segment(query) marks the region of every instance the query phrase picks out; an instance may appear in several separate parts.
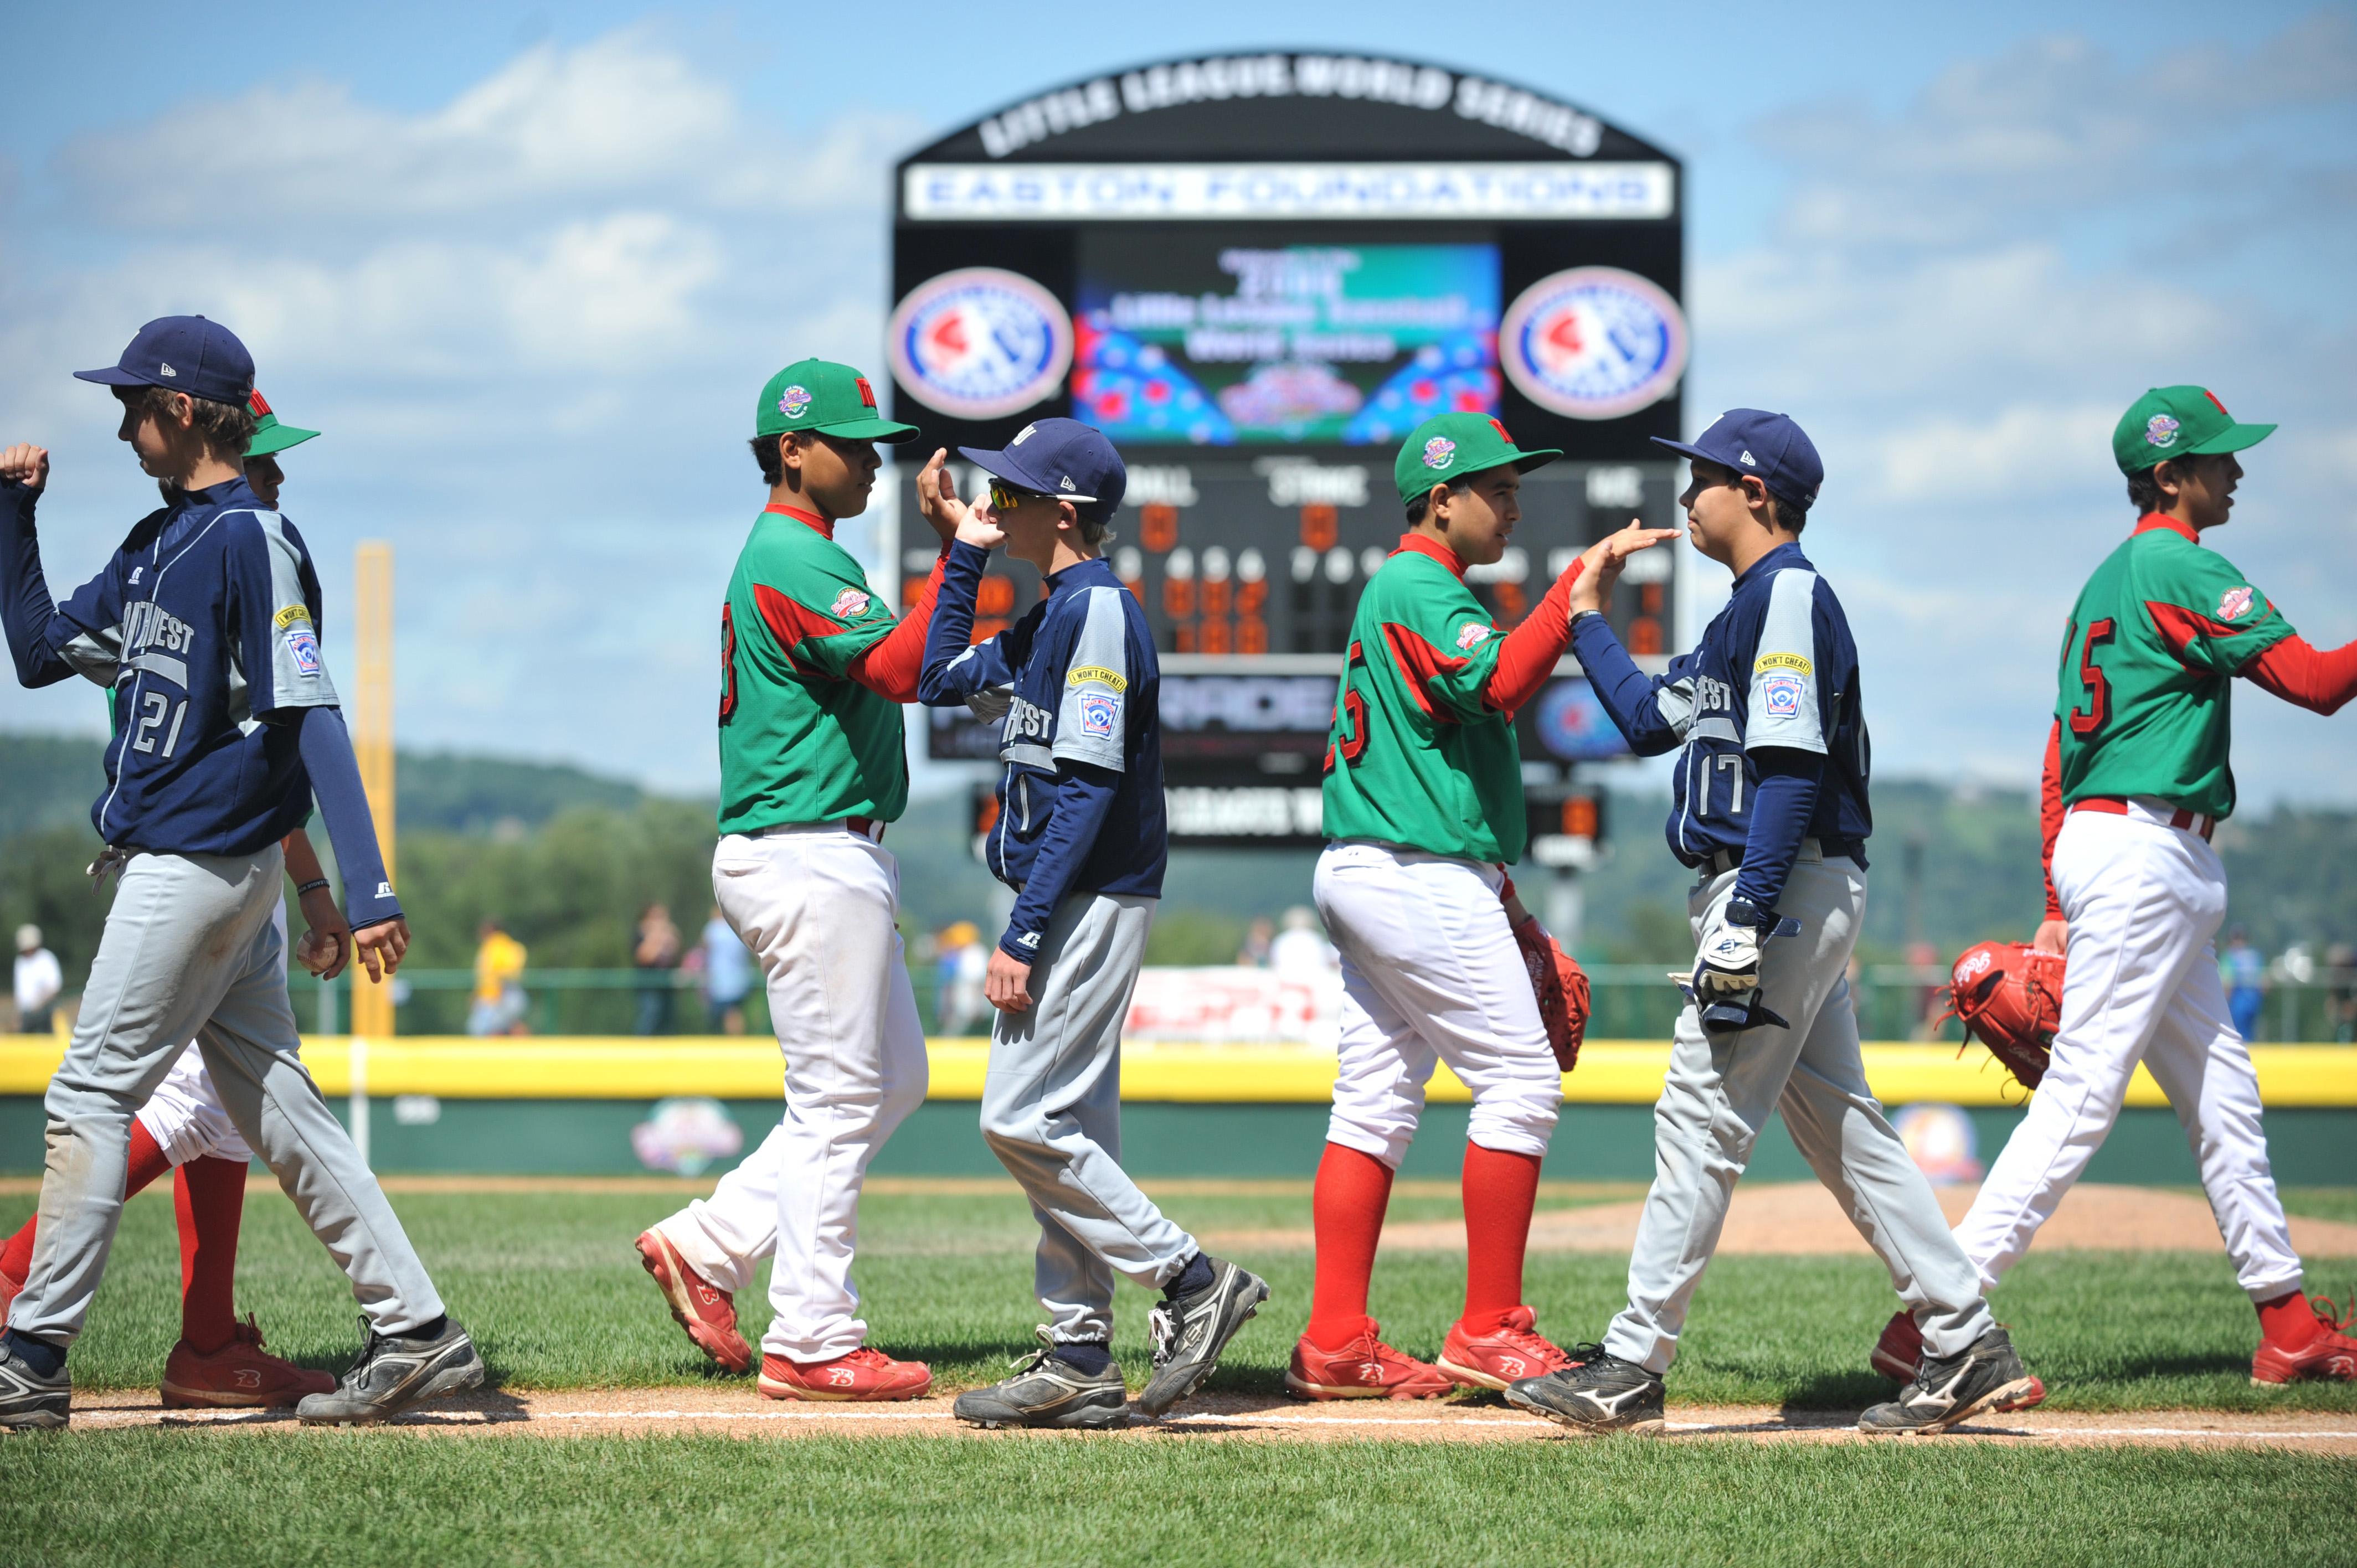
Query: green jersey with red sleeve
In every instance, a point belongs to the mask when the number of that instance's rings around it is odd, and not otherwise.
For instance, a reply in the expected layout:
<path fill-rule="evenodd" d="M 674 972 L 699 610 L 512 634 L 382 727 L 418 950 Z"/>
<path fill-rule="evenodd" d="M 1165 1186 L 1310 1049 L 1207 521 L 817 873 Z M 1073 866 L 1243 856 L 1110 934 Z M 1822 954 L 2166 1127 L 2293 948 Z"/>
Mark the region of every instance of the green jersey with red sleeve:
<path fill-rule="evenodd" d="M 1506 639 L 1461 578 L 1462 566 L 1444 544 L 1411 532 L 1369 582 L 1357 605 L 1325 763 L 1322 830 L 1328 840 L 1373 840 L 1447 856 L 1512 865 L 1521 859 L 1527 840 L 1520 756 L 1510 709 L 1497 707 L 1492 682 Z"/>
<path fill-rule="evenodd" d="M 755 524 L 732 575 L 722 618 L 723 684 L 718 714 L 722 789 L 717 825 L 723 833 L 748 832 L 772 826 L 821 823 L 856 816 L 895 821 L 906 806 L 909 779 L 900 701 L 910 700 L 939 568 L 906 623 L 899 623 L 823 520 L 774 505 Z M 906 671 L 886 671 L 878 657 L 909 643 Z"/>
<path fill-rule="evenodd" d="M 2097 570 L 2080 594 L 2064 639 L 2057 709 L 2061 797 L 2065 805 L 2088 798 L 2153 796 L 2199 814 L 2223 819 L 2233 809 L 2235 790 L 2229 760 L 2231 682 L 2251 660 L 2295 634 L 2277 608 L 2227 560 L 2201 545 L 2192 528 L 2163 516 L 2147 516 Z"/>

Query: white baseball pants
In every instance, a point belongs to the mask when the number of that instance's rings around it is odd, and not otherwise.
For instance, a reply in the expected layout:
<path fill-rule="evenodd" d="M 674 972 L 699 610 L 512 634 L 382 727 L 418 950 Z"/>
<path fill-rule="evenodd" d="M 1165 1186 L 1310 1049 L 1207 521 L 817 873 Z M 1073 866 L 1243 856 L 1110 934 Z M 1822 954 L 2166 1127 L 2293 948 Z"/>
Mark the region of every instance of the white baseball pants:
<path fill-rule="evenodd" d="M 1417 1128 L 1429 1078 L 1443 1059 L 1474 1095 L 1468 1138 L 1486 1149 L 1544 1156 L 1561 1101 L 1561 1077 L 1544 1033 L 1527 973 L 1499 897 L 1503 873 L 1490 865 L 1372 842 L 1329 843 L 1317 862 L 1314 899 L 1341 958 L 1344 994 L 1340 1024 L 1338 1076 L 1327 1139 L 1398 1167 Z"/>
<path fill-rule="evenodd" d="M 1956 1233 L 1986 1286 L 1993 1287 L 2021 1256 L 2110 1132 L 2139 1059 L 2163 1090 L 2186 1133 L 2239 1283 L 2256 1303 L 2301 1288 L 2303 1274 L 2268 1163 L 2257 1081 L 2247 1050 L 2231 1022 L 2212 941 L 2226 908 L 2226 883 L 2220 857 L 2198 833 L 2167 825 L 2168 811 L 2132 801 L 2132 816 L 2081 811 L 2067 816 L 2053 851 L 2052 879 L 2069 927 L 2064 1000 L 2049 1069 Z"/>
<path fill-rule="evenodd" d="M 192 1040 L 184 1048 L 161 1084 L 136 1115 L 175 1168 L 199 1157 L 215 1157 L 252 1165 L 254 1156 L 230 1118 L 196 1042 Z M 283 901 L 274 907 L 272 918 L 284 959 L 287 954 L 287 923 Z"/>
<path fill-rule="evenodd" d="M 1645 1202 L 1630 1265 L 1630 1300 L 1602 1339 L 1607 1351 L 1662 1373 L 1673 1361 L 1695 1290 L 1719 1240 L 1734 1187 L 1770 1116 L 1781 1110 L 1796 1147 L 1886 1267 L 1934 1357 L 1956 1356 L 1994 1326 L 1987 1306 L 1929 1183 L 1886 1118 L 1866 1079 L 1846 972 L 1861 924 L 1868 884 L 1856 862 L 1804 847 L 1786 883 L 1777 911 L 1800 921 L 1799 933 L 1761 945 L 1760 983 L 1763 1002 L 1789 1022 L 1714 1036 L 1690 1004 L 1675 1023 L 1670 1067 L 1656 1111 L 1656 1176 Z M 1689 895 L 1690 922 L 1698 945 L 1721 919 L 1740 874 L 1732 869 L 1698 883 Z"/>
<path fill-rule="evenodd" d="M 716 847 L 713 885 L 723 914 L 760 963 L 784 1061 L 784 1119 L 764 1142 L 721 1181 L 714 1195 L 662 1221 L 661 1228 L 692 1266 L 724 1291 L 748 1288 L 759 1259 L 774 1251 L 770 1294 L 773 1317 L 762 1349 L 803 1363 L 832 1359 L 860 1347 L 867 1331 L 849 1274 L 856 1240 L 857 1204 L 866 1165 L 900 1122 L 923 1101 L 929 1081 L 925 1043 L 897 928 L 897 865 L 879 844 L 838 824 L 773 829 L 762 836 L 727 835 Z"/>

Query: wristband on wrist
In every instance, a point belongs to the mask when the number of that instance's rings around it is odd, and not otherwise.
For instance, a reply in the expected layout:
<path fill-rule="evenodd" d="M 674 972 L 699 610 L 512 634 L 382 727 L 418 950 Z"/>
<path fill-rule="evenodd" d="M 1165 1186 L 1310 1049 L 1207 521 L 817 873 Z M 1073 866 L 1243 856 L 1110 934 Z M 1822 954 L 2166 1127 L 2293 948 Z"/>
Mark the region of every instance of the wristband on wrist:
<path fill-rule="evenodd" d="M 296 889 L 298 898 L 314 891 L 331 888 L 329 881 L 324 877 L 319 877 L 299 884 Z"/>
<path fill-rule="evenodd" d="M 1582 619 L 1589 617 L 1599 616 L 1602 612 L 1596 609 L 1582 608 L 1574 610 L 1570 616 L 1567 624 L 1572 628 L 1576 629 Z"/>

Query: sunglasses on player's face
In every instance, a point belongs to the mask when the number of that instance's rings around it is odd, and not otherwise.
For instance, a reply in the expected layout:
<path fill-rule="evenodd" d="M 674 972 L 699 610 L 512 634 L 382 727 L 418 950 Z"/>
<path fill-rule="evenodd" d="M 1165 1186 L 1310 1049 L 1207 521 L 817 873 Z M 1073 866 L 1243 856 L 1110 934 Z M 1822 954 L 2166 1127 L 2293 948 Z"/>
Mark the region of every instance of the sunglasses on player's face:
<path fill-rule="evenodd" d="M 1002 513 L 1012 511 L 1028 501 L 1048 498 L 1041 492 L 1014 487 L 1000 479 L 995 478 L 990 481 L 989 491 L 992 505 L 996 510 Z"/>

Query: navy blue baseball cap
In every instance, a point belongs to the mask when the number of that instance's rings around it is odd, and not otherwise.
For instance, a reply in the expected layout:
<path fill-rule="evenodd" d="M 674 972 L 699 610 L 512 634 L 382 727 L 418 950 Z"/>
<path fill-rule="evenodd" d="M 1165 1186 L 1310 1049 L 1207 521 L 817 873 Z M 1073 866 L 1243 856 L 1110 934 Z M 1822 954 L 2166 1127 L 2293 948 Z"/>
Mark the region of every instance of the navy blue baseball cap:
<path fill-rule="evenodd" d="M 1097 429 L 1070 418 L 1049 417 L 1026 424 L 1006 448 L 995 451 L 960 446 L 959 454 L 988 473 L 1014 486 L 1074 502 L 1078 516 L 1093 523 L 1109 521 L 1125 493 L 1125 465 L 1111 442 Z"/>
<path fill-rule="evenodd" d="M 157 386 L 217 402 L 245 404 L 253 392 L 254 363 L 246 348 L 231 330 L 199 315 L 159 317 L 143 326 L 113 367 L 73 372 L 77 379 L 115 387 Z"/>
<path fill-rule="evenodd" d="M 1815 446 L 1795 421 L 1786 414 L 1746 408 L 1727 410 L 1691 444 L 1654 437 L 1653 442 L 1671 450 L 1762 478 L 1768 490 L 1804 506 L 1814 503 L 1824 478 L 1824 468 Z"/>

